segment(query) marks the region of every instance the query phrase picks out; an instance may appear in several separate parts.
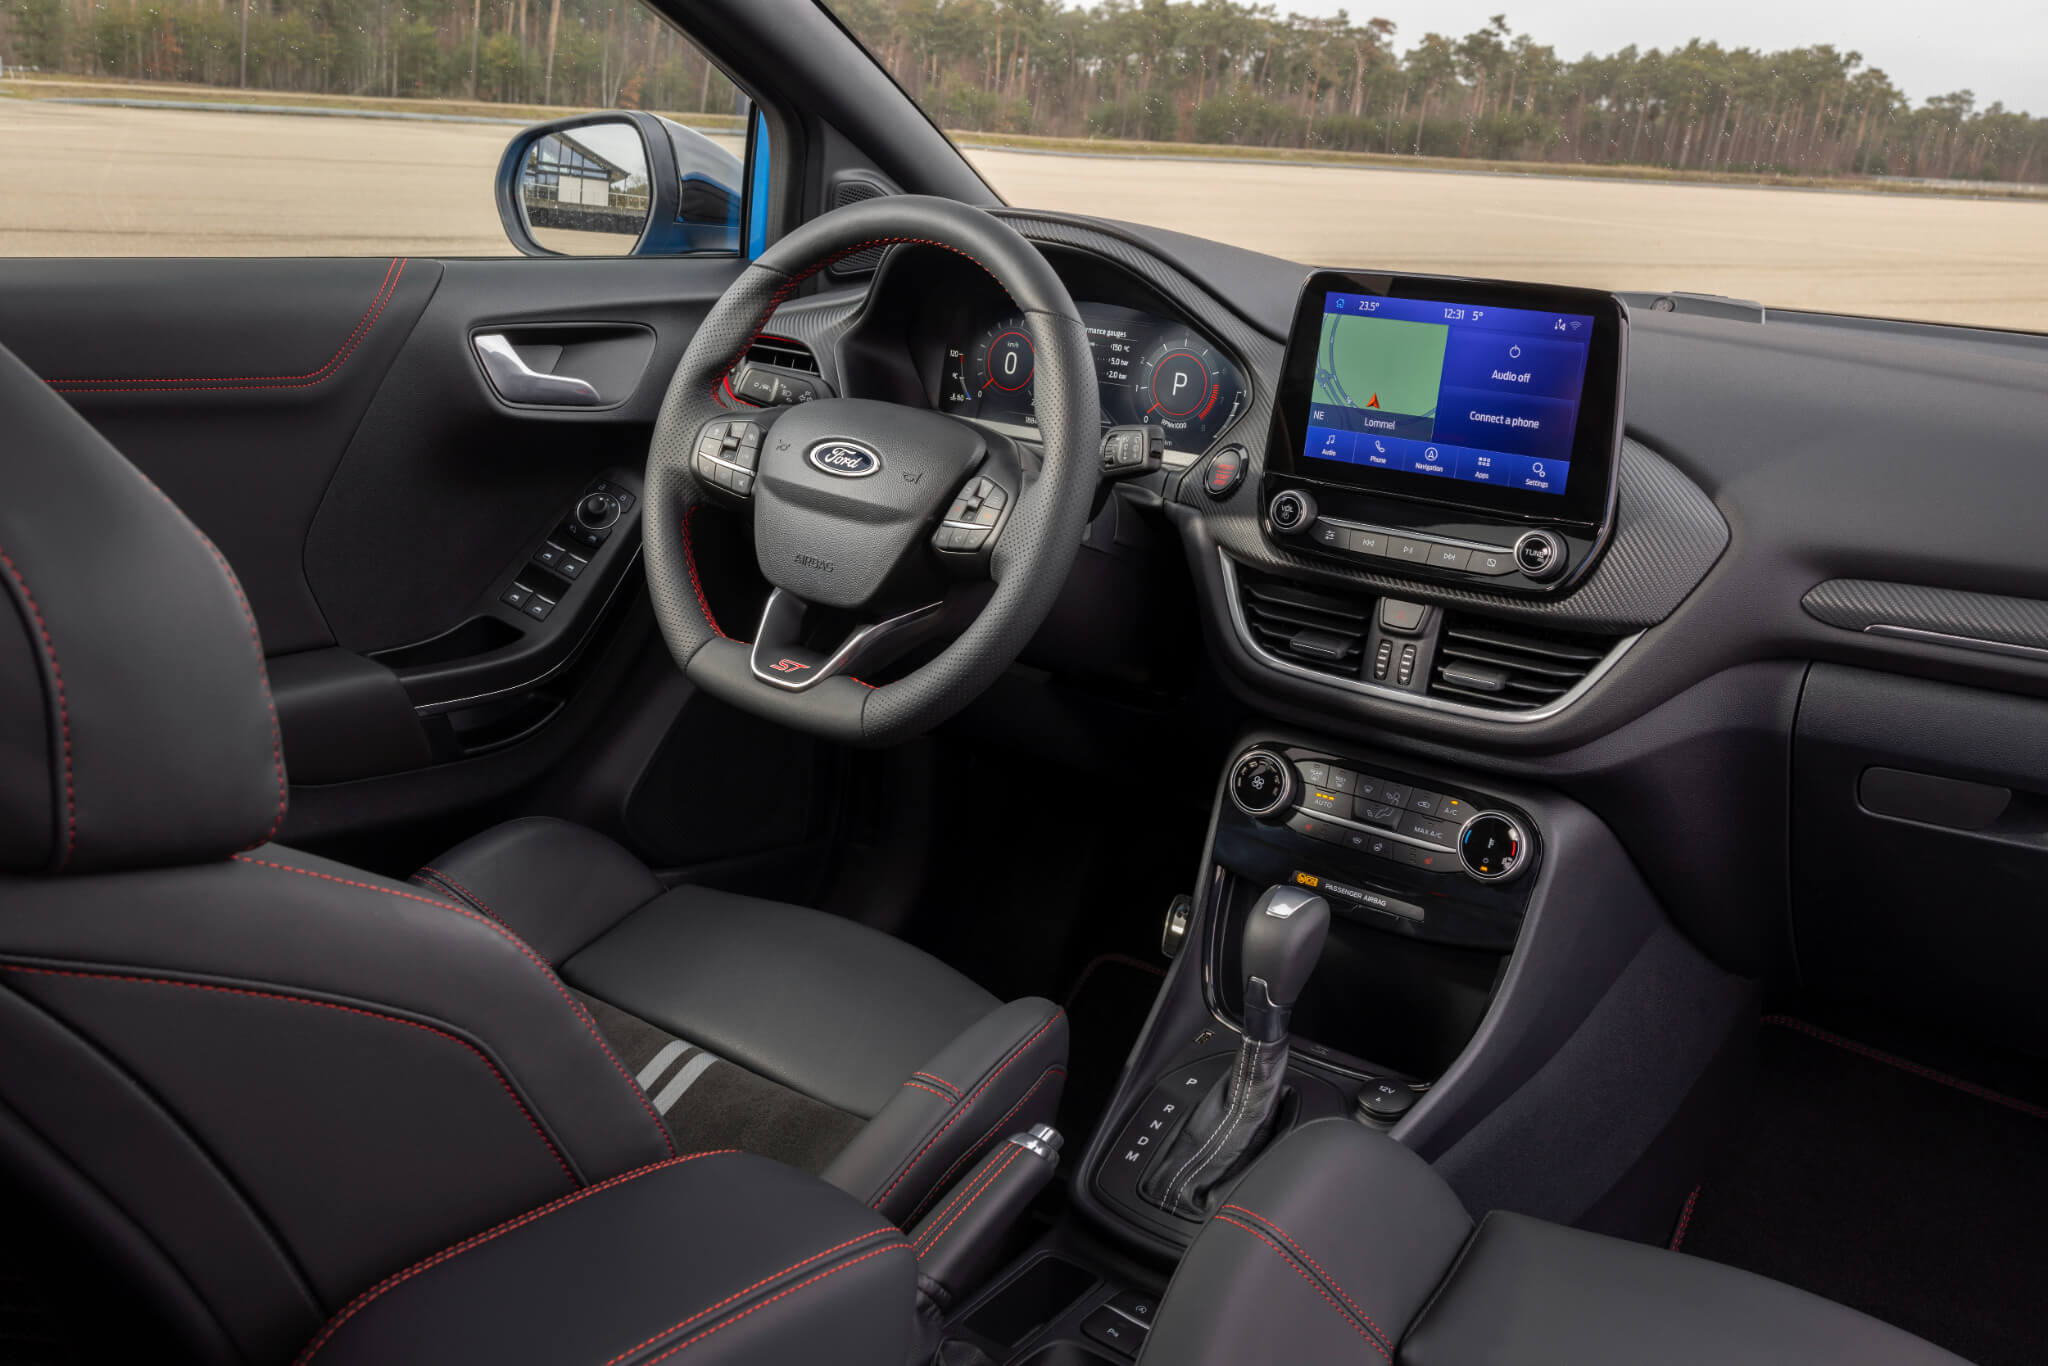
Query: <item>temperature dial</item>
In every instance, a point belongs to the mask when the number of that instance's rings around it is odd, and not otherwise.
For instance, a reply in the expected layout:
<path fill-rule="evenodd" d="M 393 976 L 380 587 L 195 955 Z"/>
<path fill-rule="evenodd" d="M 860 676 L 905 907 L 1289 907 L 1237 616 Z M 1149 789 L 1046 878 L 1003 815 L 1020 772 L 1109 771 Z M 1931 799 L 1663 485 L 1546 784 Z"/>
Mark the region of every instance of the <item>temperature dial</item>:
<path fill-rule="evenodd" d="M 1498 883 L 1513 879 L 1523 871 L 1531 852 L 1528 838 L 1514 819 L 1499 812 L 1487 811 L 1474 816 L 1464 824 L 1458 839 L 1458 853 L 1466 874 L 1481 882 Z"/>

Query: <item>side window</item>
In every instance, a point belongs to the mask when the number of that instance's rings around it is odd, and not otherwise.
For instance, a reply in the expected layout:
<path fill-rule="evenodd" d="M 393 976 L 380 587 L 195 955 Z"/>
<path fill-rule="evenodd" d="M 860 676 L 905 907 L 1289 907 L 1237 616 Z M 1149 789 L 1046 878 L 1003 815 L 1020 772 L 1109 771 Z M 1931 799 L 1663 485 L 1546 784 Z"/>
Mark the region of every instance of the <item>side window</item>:
<path fill-rule="evenodd" d="M 733 82 L 673 24 L 637 0 L 151 0 L 145 4 L 86 5 L 74 0 L 0 0 L 0 138 L 65 174 L 13 178 L 0 199 L 0 255 L 429 255 L 730 253 L 742 249 L 752 107 Z"/>

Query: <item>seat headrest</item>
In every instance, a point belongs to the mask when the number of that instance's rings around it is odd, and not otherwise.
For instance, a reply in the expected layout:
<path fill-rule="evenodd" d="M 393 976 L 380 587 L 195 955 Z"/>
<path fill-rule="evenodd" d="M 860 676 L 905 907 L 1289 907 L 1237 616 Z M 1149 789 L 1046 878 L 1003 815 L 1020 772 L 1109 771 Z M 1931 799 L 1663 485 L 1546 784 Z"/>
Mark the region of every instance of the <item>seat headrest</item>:
<path fill-rule="evenodd" d="M 284 818 L 288 787 L 256 621 L 226 560 L 167 497 L 13 355 L 0 347 L 0 843 L 0 871 L 53 874 L 164 866 L 217 859 L 268 840 Z"/>

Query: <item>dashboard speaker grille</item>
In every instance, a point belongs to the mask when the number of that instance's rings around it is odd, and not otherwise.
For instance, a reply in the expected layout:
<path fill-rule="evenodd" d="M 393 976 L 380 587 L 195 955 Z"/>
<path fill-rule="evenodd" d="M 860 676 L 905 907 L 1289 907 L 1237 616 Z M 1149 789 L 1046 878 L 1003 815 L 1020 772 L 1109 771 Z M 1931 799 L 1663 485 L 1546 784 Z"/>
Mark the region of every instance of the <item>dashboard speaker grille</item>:
<path fill-rule="evenodd" d="M 1374 606 L 1373 598 L 1318 589 L 1240 570 L 1239 585 L 1248 626 L 1261 647 L 1273 655 L 1307 668 L 1339 677 L 1358 678 Z"/>
<path fill-rule="evenodd" d="M 1551 631 L 1522 624 L 1506 625 L 1468 613 L 1447 613 L 1434 661 L 1428 693 L 1474 706 L 1506 711 L 1532 710 L 1554 702 L 1583 680 L 1616 643 L 1610 638 Z"/>

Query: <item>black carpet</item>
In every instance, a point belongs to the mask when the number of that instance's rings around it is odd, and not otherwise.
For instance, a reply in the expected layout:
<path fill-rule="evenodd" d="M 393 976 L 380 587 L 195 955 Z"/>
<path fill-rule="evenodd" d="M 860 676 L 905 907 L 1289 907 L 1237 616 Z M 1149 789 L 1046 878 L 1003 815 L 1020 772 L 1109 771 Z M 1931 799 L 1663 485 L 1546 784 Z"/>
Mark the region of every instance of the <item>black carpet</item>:
<path fill-rule="evenodd" d="M 1761 1034 L 1756 1092 L 1692 1204 L 1675 1240 L 1685 1252 L 1754 1271 L 1863 1311 L 1936 1343 L 1982 1366 L 2042 1366 L 2048 1354 L 2048 1107 L 2008 1097 L 1787 1018 L 1771 1016 Z"/>

